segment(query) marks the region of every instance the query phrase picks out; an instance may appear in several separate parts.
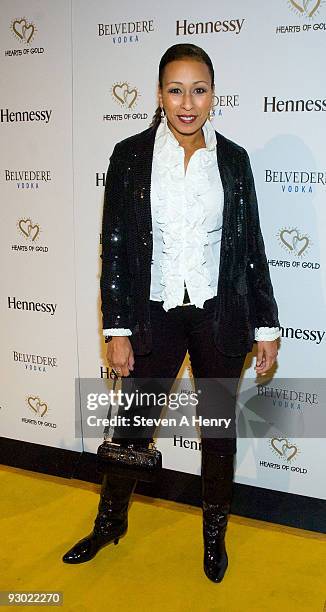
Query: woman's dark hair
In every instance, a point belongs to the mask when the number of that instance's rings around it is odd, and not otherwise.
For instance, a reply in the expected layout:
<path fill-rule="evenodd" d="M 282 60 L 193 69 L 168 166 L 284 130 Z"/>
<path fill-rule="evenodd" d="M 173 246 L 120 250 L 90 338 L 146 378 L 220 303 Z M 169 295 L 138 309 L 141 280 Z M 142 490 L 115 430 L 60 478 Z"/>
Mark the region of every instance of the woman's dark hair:
<path fill-rule="evenodd" d="M 188 59 L 188 58 L 196 60 L 206 64 L 209 70 L 211 76 L 212 88 L 214 84 L 214 70 L 212 62 L 208 55 L 201 47 L 188 43 L 182 43 L 180 44 L 176 44 L 168 48 L 163 55 L 160 61 L 159 68 L 159 83 L 161 88 L 162 86 L 163 76 L 164 70 L 167 64 L 173 61 L 178 60 Z M 159 105 L 154 114 L 150 127 L 157 127 L 161 121 L 161 109 Z"/>

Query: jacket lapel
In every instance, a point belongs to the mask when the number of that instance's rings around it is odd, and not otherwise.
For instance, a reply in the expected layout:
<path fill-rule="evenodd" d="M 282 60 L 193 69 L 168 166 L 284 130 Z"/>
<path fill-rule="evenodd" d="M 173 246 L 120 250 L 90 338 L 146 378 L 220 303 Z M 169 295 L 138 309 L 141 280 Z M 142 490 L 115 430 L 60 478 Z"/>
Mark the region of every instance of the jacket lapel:
<path fill-rule="evenodd" d="M 141 244 L 140 246 L 144 255 L 149 254 L 152 258 L 152 249 L 153 245 L 152 230 L 151 197 L 151 181 L 153 154 L 155 140 L 156 128 L 151 127 L 144 131 L 141 138 L 137 144 L 134 155 L 135 164 L 134 181 L 134 191 L 133 189 L 135 208 L 135 215 L 138 233 Z"/>
<path fill-rule="evenodd" d="M 223 188 L 224 196 L 221 244 L 221 251 L 220 255 L 221 261 L 221 265 L 224 260 L 225 250 L 228 250 L 228 232 L 230 228 L 231 218 L 231 204 L 230 191 L 232 187 L 233 179 L 232 173 L 225 149 L 224 137 L 216 131 L 216 137 L 217 141 L 216 148 L 217 162 Z"/>

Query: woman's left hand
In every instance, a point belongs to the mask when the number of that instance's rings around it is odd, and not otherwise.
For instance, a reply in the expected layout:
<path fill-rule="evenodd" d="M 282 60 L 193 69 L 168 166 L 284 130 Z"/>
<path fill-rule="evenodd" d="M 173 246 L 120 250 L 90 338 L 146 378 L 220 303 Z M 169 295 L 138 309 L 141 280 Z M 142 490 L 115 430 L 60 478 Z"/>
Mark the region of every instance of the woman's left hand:
<path fill-rule="evenodd" d="M 277 340 L 270 341 L 257 341 L 258 351 L 257 349 L 256 367 L 255 365 L 256 374 L 260 374 L 264 375 L 271 367 L 275 362 L 278 352 L 278 347 Z"/>

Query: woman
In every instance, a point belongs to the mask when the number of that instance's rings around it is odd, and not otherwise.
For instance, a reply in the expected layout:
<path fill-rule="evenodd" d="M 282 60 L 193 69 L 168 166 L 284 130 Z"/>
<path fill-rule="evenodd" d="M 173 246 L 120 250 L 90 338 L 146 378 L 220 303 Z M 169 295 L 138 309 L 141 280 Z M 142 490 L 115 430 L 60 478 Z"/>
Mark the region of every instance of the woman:
<path fill-rule="evenodd" d="M 223 409 L 234 415 L 234 395 L 247 353 L 252 350 L 253 341 L 258 343 L 255 373 L 264 375 L 274 363 L 277 355 L 277 339 L 280 335 L 277 305 L 275 301 L 261 232 L 254 184 L 249 159 L 245 150 L 216 132 L 210 122 L 214 100 L 214 72 L 211 60 L 204 50 L 192 44 L 177 44 L 167 49 L 160 61 L 158 94 L 159 104 L 150 128 L 117 144 L 110 159 L 106 183 L 102 235 L 102 266 L 101 285 L 103 329 L 108 344 L 107 357 L 110 365 L 120 376 L 176 378 L 188 349 L 194 378 L 229 378 L 232 392 L 223 398 Z M 236 451 L 236 436 L 226 438 L 202 436 L 202 479 L 204 566 L 205 573 L 214 583 L 222 580 L 228 564 L 224 538 L 231 501 L 234 455 Z M 128 504 L 136 483 L 134 479 L 117 477 L 112 473 L 104 476 L 98 512 L 92 533 L 78 542 L 62 559 L 68 563 L 79 563 L 91 559 L 101 547 L 113 540 L 116 544 L 127 529 Z M 146 445 L 152 439 L 153 431 L 147 431 L 137 443 Z M 120 440 L 126 434 L 118 430 L 114 436 Z M 137 411 L 134 405 L 129 416 Z"/>

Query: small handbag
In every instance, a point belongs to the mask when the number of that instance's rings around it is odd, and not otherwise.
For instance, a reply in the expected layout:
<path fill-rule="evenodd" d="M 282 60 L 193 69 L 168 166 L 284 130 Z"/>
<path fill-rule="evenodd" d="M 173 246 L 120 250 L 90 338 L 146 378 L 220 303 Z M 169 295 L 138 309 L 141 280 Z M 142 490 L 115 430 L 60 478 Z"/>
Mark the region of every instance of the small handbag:
<path fill-rule="evenodd" d="M 115 473 L 124 477 L 136 478 L 140 480 L 149 482 L 154 480 L 162 467 L 162 454 L 156 447 L 154 442 L 151 443 L 151 448 L 146 448 L 127 440 L 122 444 L 114 442 L 109 435 L 110 425 L 104 427 L 104 440 L 97 450 L 97 466 L 99 471 L 114 470 Z M 113 387 L 113 391 L 115 389 L 118 377 L 114 371 L 114 376 L 109 375 L 114 378 Z M 107 418 L 109 419 L 112 411 L 111 403 L 108 410 Z"/>

